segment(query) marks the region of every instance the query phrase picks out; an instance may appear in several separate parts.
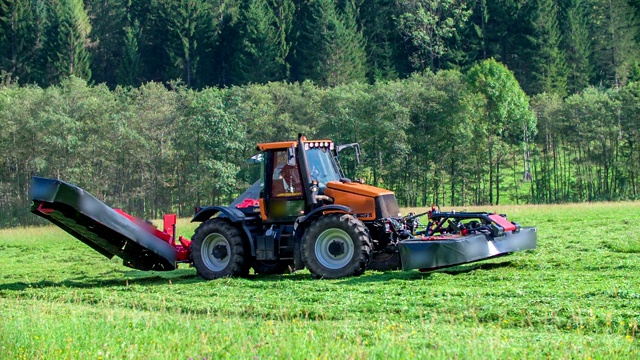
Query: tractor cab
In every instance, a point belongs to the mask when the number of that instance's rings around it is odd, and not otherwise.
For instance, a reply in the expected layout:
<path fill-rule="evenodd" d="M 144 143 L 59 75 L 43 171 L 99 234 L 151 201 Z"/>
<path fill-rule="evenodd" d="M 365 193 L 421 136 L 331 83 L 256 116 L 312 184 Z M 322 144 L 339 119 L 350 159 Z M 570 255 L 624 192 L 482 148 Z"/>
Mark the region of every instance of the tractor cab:
<path fill-rule="evenodd" d="M 262 151 L 261 191 L 259 203 L 262 220 L 279 222 L 293 220 L 319 206 L 319 201 L 329 201 L 329 198 L 323 195 L 328 183 L 338 181 L 344 178 L 341 170 L 335 158 L 335 144 L 330 140 L 309 141 L 302 137 L 297 141 L 293 141 L 257 144 L 258 150 Z"/>

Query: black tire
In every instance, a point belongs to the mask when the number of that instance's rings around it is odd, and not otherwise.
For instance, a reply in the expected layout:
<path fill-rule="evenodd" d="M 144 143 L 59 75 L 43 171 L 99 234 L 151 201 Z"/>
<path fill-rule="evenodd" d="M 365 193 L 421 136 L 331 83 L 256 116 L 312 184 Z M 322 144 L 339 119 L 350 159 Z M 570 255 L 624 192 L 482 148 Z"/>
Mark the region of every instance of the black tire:
<path fill-rule="evenodd" d="M 351 215 L 345 214 L 329 214 L 316 219 L 306 230 L 302 240 L 302 258 L 305 265 L 314 277 L 332 279 L 361 275 L 366 268 L 370 258 L 371 250 L 371 241 L 366 228 L 362 222 Z"/>
<path fill-rule="evenodd" d="M 224 219 L 209 219 L 201 224 L 195 231 L 191 247 L 193 262 L 197 270 L 198 275 L 205 279 L 210 280 L 225 277 L 247 276 L 249 268 L 247 259 L 249 253 L 247 247 L 247 243 L 240 230 L 232 225 Z"/>
<path fill-rule="evenodd" d="M 263 275 L 282 274 L 290 272 L 290 269 L 293 269 L 293 261 L 289 260 L 254 260 L 252 264 L 255 273 Z"/>
<path fill-rule="evenodd" d="M 395 251 L 396 252 L 377 252 L 373 254 L 370 262 L 368 265 L 368 269 L 379 271 L 384 271 L 397 270 L 401 268 L 401 261 L 400 257 L 399 252 Z"/>

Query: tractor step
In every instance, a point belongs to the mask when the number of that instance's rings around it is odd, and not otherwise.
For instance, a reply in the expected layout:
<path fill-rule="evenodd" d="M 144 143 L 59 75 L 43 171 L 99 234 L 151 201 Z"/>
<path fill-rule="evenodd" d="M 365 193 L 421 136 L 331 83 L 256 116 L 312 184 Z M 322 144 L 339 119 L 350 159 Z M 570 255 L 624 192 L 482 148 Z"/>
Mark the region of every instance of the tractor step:
<path fill-rule="evenodd" d="M 32 181 L 31 192 L 32 203 L 31 212 L 48 220 L 109 259 L 117 256 L 123 259 L 124 265 L 141 270 L 167 271 L 176 269 L 176 263 L 178 259 L 178 250 L 166 241 L 155 235 L 142 223 L 137 223 L 120 212 L 110 207 L 79 187 L 60 180 L 38 177 L 33 177 Z"/>
<path fill-rule="evenodd" d="M 424 238 L 411 238 L 398 243 L 399 252 L 401 257 L 402 269 L 406 271 L 412 269 L 431 270 L 468 263 L 503 255 L 518 251 L 536 249 L 537 232 L 535 228 L 522 228 L 517 231 L 506 232 L 502 235 L 494 237 L 487 234 L 447 235 Z"/>

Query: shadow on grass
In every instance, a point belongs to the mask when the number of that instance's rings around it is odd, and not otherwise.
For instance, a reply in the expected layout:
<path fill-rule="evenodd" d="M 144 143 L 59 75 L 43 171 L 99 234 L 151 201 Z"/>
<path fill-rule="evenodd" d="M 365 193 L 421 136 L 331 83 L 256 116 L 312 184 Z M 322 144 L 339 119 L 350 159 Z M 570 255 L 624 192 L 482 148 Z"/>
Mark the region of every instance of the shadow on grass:
<path fill-rule="evenodd" d="M 17 282 L 5 284 L 0 284 L 0 290 L 21 291 L 31 289 L 54 288 L 71 288 L 82 289 L 120 287 L 135 285 L 153 286 L 160 285 L 199 283 L 209 281 L 199 277 L 193 269 L 180 269 L 169 272 L 149 272 L 134 270 L 117 271 L 123 277 L 113 278 L 105 278 L 82 276 L 57 282 L 44 280 L 36 282 Z M 457 266 L 444 269 L 439 269 L 427 272 L 411 271 L 366 272 L 363 276 L 335 280 L 326 280 L 338 284 L 351 285 L 375 282 L 398 281 L 415 281 L 428 279 L 433 273 L 441 273 L 451 275 L 465 274 L 477 270 L 489 270 L 513 266 L 511 261 L 496 263 L 481 263 Z M 250 275 L 244 279 L 257 284 L 262 283 L 281 282 L 326 281 L 324 280 L 315 280 L 312 275 L 307 272 L 296 272 L 291 274 L 279 275 Z M 251 287 L 250 283 L 244 285 Z"/>
<path fill-rule="evenodd" d="M 424 280 L 429 278 L 432 274 L 439 273 L 456 276 L 455 275 L 465 274 L 477 270 L 489 270 L 513 266 L 511 260 L 498 263 L 480 263 L 456 266 L 422 272 L 423 271 L 388 271 L 367 276 L 344 279 L 341 283 L 348 284 L 356 284 L 360 283 L 404 280 L 409 281 Z"/>
<path fill-rule="evenodd" d="M 479 263 L 467 265 L 458 266 L 445 269 L 437 270 L 434 272 L 445 273 L 451 275 L 456 275 L 468 273 L 472 271 L 479 270 L 489 270 L 514 266 L 511 260 L 497 263 Z"/>
<path fill-rule="evenodd" d="M 462 265 L 424 272 L 418 271 L 388 271 L 384 272 L 368 271 L 362 276 L 339 279 L 335 283 L 350 285 L 348 284 L 353 284 L 375 282 L 396 281 L 400 280 L 413 281 L 428 279 L 433 273 L 441 273 L 455 276 L 471 272 L 477 270 L 489 270 L 508 267 L 513 267 L 512 261 L 504 261 L 497 263 L 481 263 Z M 314 279 L 312 275 L 306 272 L 296 272 L 296 273 L 281 275 L 251 275 L 248 279 L 264 282 L 295 281 L 313 281 Z M 334 280 L 324 280 L 320 279 L 319 281 L 336 281 Z"/>
<path fill-rule="evenodd" d="M 196 275 L 194 271 L 190 270 L 179 269 L 166 273 L 135 271 L 130 270 L 118 271 L 125 277 L 115 278 L 103 278 L 82 276 L 57 282 L 44 280 L 36 282 L 17 282 L 5 284 L 0 284 L 0 290 L 22 291 L 30 289 L 55 288 L 59 288 L 63 287 L 68 288 L 84 289 L 116 287 L 124 287 L 132 285 L 167 285 L 170 283 L 194 283 L 206 281 Z"/>

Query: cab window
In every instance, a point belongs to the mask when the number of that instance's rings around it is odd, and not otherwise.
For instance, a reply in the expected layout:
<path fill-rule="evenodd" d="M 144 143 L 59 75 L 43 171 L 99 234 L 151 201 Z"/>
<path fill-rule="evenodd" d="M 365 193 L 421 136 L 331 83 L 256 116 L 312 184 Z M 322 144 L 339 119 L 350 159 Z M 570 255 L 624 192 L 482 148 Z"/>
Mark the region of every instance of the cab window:
<path fill-rule="evenodd" d="M 273 168 L 271 196 L 274 197 L 293 197 L 302 196 L 302 185 L 300 172 L 296 161 L 288 161 L 288 152 L 284 150 L 281 151 L 275 151 L 273 155 Z"/>

